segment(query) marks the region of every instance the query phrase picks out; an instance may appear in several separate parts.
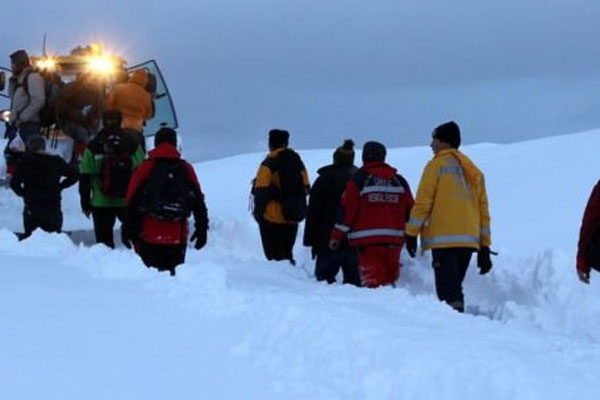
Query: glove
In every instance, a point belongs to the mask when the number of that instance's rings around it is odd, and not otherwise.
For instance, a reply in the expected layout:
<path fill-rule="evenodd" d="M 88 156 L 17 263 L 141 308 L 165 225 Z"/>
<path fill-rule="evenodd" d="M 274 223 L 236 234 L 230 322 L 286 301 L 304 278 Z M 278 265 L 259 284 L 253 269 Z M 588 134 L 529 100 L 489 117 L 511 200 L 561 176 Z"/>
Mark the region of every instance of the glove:
<path fill-rule="evenodd" d="M 190 238 L 190 241 L 195 241 L 194 248 L 198 250 L 202 249 L 206 244 L 207 242 L 207 233 L 206 229 L 196 229 Z"/>
<path fill-rule="evenodd" d="M 492 264 L 490 256 L 490 248 L 485 246 L 481 247 L 478 253 L 477 260 L 477 264 L 480 270 L 480 274 L 482 275 L 486 274 L 491 270 L 492 266 Z"/>
<path fill-rule="evenodd" d="M 81 204 L 81 208 L 83 213 L 86 217 L 88 219 L 92 211 L 92 207 L 89 201 L 88 202 L 82 201 Z"/>
<path fill-rule="evenodd" d="M 409 254 L 410 257 L 413 258 L 416 256 L 417 248 L 417 238 L 416 236 L 406 235 L 405 240 L 406 245 L 406 249 Z"/>
<path fill-rule="evenodd" d="M 329 243 L 329 247 L 332 251 L 336 251 L 339 248 L 340 244 L 340 240 L 334 239 L 330 239 Z"/>

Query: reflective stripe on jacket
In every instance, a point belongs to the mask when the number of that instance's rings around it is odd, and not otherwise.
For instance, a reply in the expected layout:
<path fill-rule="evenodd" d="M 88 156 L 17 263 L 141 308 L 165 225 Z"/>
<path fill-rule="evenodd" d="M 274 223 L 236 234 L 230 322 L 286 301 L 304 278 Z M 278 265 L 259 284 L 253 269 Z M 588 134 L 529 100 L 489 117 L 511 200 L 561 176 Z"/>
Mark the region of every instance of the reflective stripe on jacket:
<path fill-rule="evenodd" d="M 420 182 L 411 216 L 406 228 L 406 234 L 413 236 L 421 235 L 421 245 L 423 250 L 435 248 L 467 247 L 477 249 L 481 246 L 491 246 L 490 219 L 487 196 L 483 174 L 466 156 L 456 149 L 439 151 L 426 166 Z"/>

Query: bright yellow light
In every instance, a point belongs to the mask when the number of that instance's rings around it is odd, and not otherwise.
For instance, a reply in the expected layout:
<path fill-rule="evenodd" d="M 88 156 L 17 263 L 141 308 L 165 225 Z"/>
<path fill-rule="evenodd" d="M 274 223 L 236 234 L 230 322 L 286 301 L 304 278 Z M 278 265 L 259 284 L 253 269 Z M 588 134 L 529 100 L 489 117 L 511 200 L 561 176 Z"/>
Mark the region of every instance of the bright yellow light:
<path fill-rule="evenodd" d="M 51 58 L 45 58 L 37 60 L 36 65 L 40 70 L 54 71 L 56 68 L 56 61 Z"/>
<path fill-rule="evenodd" d="M 93 54 L 101 54 L 102 52 L 102 45 L 97 43 L 94 43 L 90 45 L 91 50 Z"/>
<path fill-rule="evenodd" d="M 109 57 L 96 56 L 98 57 L 91 57 L 88 61 L 88 68 L 91 73 L 99 74 L 104 76 L 113 74 L 115 70 L 115 65 L 112 59 Z"/>

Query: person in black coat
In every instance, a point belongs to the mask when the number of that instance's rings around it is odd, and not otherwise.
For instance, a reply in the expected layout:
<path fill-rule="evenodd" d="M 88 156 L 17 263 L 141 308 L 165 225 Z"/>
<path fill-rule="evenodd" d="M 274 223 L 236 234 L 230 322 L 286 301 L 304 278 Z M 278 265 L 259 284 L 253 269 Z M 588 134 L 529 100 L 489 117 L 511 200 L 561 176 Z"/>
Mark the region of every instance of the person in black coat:
<path fill-rule="evenodd" d="M 360 280 L 357 257 L 354 249 L 350 248 L 346 239 L 335 252 L 329 248 L 330 233 L 334 225 L 340 204 L 340 200 L 348 181 L 357 169 L 354 165 L 354 143 L 350 140 L 346 140 L 342 146 L 337 148 L 333 155 L 333 163 L 318 170 L 319 176 L 311 189 L 304 234 L 304 245 L 312 248 L 312 257 L 316 258 L 315 275 L 318 281 L 324 280 L 330 283 L 335 282 L 335 278 L 341 266 L 344 275 L 343 282 L 360 286 Z"/>
<path fill-rule="evenodd" d="M 47 232 L 60 232 L 62 228 L 63 218 L 61 207 L 61 191 L 73 185 L 78 181 L 78 171 L 71 167 L 61 157 L 45 153 L 45 138 L 39 134 L 30 137 L 27 143 L 27 150 L 19 162 L 10 183 L 10 187 L 16 194 L 24 199 L 24 209 L 23 213 L 24 233 L 21 238 L 28 238 L 35 229 L 40 228 Z"/>

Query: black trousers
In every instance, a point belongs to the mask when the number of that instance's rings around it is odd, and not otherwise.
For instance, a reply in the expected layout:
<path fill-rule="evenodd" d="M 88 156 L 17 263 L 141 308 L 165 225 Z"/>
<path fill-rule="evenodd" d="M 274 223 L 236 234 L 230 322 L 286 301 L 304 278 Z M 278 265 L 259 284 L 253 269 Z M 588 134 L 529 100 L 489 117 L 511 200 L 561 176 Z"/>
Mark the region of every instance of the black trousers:
<path fill-rule="evenodd" d="M 185 262 L 186 244 L 177 246 L 172 246 L 149 244 L 143 242 L 143 241 L 138 244 L 137 250 L 144 263 L 147 267 L 153 267 L 161 271 L 170 271 L 171 275 L 175 275 L 175 267 Z"/>
<path fill-rule="evenodd" d="M 24 235 L 19 237 L 22 239 L 29 237 L 32 233 L 34 231 L 39 228 L 46 232 L 54 233 L 52 232 L 60 233 L 62 228 L 63 220 L 63 216 L 60 208 L 58 209 L 48 209 L 41 212 L 36 212 L 35 210 L 27 209 L 23 212 Z"/>
<path fill-rule="evenodd" d="M 289 260 L 293 262 L 293 247 L 295 243 L 298 229 L 298 224 L 276 224 L 264 221 L 264 222 L 259 223 L 260 232 L 264 253 L 268 260 Z"/>
<path fill-rule="evenodd" d="M 317 280 L 321 281 L 325 280 L 329 283 L 334 283 L 336 280 L 336 276 L 340 269 L 341 268 L 343 272 L 343 283 L 354 284 L 352 285 L 361 286 L 361 281 L 358 268 L 358 257 L 354 248 L 341 249 L 343 250 L 333 251 L 328 250 L 317 255 L 315 270 L 315 275 Z"/>
<path fill-rule="evenodd" d="M 93 207 L 92 214 L 93 221 L 96 240 L 97 243 L 102 243 L 111 248 L 115 247 L 113 234 L 113 230 L 117 219 L 123 223 L 125 213 L 125 209 L 121 207 Z"/>
<path fill-rule="evenodd" d="M 472 254 L 475 249 L 467 248 L 448 248 L 444 249 L 433 249 L 432 252 L 433 261 L 432 265 L 434 270 L 435 276 L 436 291 L 439 299 L 447 303 L 459 312 L 464 312 L 464 298 L 462 285 L 467 271 Z"/>

